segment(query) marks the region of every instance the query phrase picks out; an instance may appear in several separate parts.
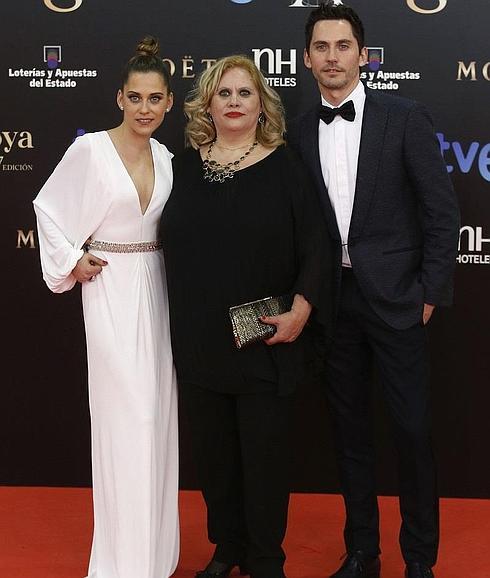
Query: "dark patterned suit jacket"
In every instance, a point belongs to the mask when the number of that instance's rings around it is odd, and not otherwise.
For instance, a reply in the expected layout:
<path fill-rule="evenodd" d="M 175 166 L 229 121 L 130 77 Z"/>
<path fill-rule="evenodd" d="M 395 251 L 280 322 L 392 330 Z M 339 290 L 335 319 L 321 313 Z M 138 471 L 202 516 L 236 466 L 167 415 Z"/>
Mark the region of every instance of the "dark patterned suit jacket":
<path fill-rule="evenodd" d="M 424 302 L 438 306 L 451 304 L 459 231 L 459 211 L 456 196 L 442 158 L 430 115 L 422 105 L 404 98 L 367 90 L 363 121 L 354 204 L 348 239 L 349 253 L 356 278 L 364 295 L 372 307 L 383 320 L 394 328 L 403 329 L 421 321 Z M 316 185 L 323 208 L 327 226 L 334 248 L 335 275 L 338 296 L 341 267 L 341 243 L 335 215 L 322 177 L 318 144 L 318 119 L 315 108 L 290 123 L 287 142 L 302 158 L 310 170 Z"/>

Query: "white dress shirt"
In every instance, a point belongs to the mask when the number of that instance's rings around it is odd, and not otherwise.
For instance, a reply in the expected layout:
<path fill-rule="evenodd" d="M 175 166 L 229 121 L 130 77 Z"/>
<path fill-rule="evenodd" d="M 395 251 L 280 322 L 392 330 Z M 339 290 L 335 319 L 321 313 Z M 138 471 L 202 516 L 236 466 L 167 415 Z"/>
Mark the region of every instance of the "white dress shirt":
<path fill-rule="evenodd" d="M 331 123 L 327 124 L 320 119 L 319 123 L 319 148 L 322 172 L 324 180 L 336 218 L 342 244 L 342 266 L 351 267 L 347 243 L 354 200 L 363 115 L 366 96 L 364 86 L 360 81 L 356 87 L 338 106 L 340 106 L 349 100 L 353 101 L 356 113 L 355 120 L 350 122 L 337 115 Z M 328 102 L 322 97 L 322 104 L 329 107 L 335 108 Z"/>

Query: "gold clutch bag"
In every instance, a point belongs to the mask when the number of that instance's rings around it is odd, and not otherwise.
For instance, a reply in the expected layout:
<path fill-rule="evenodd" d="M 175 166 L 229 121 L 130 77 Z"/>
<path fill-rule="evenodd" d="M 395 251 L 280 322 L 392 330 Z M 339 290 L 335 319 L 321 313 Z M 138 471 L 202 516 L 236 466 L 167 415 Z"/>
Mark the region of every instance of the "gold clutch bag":
<path fill-rule="evenodd" d="M 286 312 L 290 310 L 290 299 L 286 296 L 280 296 L 278 297 L 269 297 L 231 307 L 229 309 L 229 314 L 231 321 L 236 347 L 239 349 L 247 345 L 272 337 L 276 331 L 276 326 L 267 324 L 260 321 L 260 316 L 275 316 Z"/>

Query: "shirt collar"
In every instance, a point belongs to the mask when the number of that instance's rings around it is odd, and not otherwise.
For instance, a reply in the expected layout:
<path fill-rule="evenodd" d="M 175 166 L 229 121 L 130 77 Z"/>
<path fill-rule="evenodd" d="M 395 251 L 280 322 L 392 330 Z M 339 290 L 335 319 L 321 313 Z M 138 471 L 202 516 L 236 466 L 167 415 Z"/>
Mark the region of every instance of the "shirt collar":
<path fill-rule="evenodd" d="M 355 88 L 345 98 L 338 106 L 339 107 L 349 100 L 352 100 L 354 104 L 355 110 L 361 110 L 364 104 L 365 98 L 366 97 L 365 90 L 363 83 L 359 81 Z M 322 105 L 327 106 L 331 108 L 336 108 L 325 99 L 322 94 L 321 99 Z"/>

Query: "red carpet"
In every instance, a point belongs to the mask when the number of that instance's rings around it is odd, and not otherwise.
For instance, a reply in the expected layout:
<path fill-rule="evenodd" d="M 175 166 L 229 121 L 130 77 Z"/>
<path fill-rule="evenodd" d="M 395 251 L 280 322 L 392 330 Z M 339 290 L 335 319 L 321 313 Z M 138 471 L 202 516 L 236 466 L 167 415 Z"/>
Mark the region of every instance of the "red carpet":
<path fill-rule="evenodd" d="M 2 487 L 0 491 L 0 578 L 83 578 L 89 555 L 91 532 L 91 495 L 88 489 L 18 488 Z M 285 546 L 288 557 L 286 569 L 289 578 L 325 578 L 336 569 L 343 551 L 341 536 L 343 509 L 340 497 L 335 495 L 294 494 L 291 501 L 289 527 Z M 441 503 L 441 547 L 435 578 L 490 578 L 490 500 L 443 499 Z M 196 492 L 181 492 L 181 529 L 182 545 L 180 563 L 174 578 L 192 578 L 196 569 L 204 565 L 213 549 L 206 541 L 204 509 L 200 494 Z M 393 498 L 380 498 L 382 528 L 382 578 L 403 578 L 403 565 L 397 543 L 399 520 L 397 501 Z"/>

